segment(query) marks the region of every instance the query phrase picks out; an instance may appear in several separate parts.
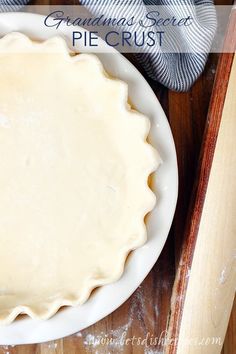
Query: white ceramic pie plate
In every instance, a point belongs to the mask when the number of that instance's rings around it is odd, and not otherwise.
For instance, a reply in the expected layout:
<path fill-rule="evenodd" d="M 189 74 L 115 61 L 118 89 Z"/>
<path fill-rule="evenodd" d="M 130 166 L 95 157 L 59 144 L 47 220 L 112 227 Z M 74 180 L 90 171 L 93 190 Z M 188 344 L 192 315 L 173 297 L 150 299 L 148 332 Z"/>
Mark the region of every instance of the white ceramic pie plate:
<path fill-rule="evenodd" d="M 176 155 L 173 139 L 167 119 L 155 95 L 143 77 L 131 63 L 115 50 L 110 53 L 101 53 L 101 49 L 106 47 L 105 43 L 101 40 L 98 55 L 108 73 L 127 82 L 129 86 L 129 96 L 134 106 L 141 112 L 148 116 L 151 120 L 152 125 L 150 135 L 150 141 L 158 150 L 163 161 L 154 178 L 154 189 L 158 197 L 157 203 L 148 220 L 148 240 L 146 244 L 132 253 L 126 264 L 124 273 L 120 280 L 112 284 L 99 288 L 84 305 L 76 308 L 70 307 L 63 309 L 47 321 L 37 321 L 24 316 L 8 326 L 0 327 L 0 345 L 12 345 L 43 342 L 70 335 L 85 328 L 101 319 L 119 307 L 133 293 L 149 272 L 158 258 L 166 240 L 172 221 L 176 205 L 178 186 L 178 177 Z M 67 38 L 71 38 L 72 27 L 62 27 L 59 32 L 54 29 L 45 27 L 43 23 L 43 17 L 39 15 L 20 13 L 6 13 L 0 15 L 0 36 L 13 31 L 19 31 L 26 34 L 34 39 L 44 40 L 52 36 L 60 34 Z M 80 51 L 84 48 L 78 47 Z M 91 51 L 96 52 L 93 47 Z"/>

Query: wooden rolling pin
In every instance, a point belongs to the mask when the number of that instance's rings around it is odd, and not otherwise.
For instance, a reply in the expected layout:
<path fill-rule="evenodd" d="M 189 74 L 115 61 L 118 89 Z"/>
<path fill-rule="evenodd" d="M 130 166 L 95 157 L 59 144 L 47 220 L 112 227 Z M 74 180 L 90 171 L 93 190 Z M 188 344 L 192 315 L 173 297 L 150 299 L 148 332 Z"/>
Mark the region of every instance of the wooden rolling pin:
<path fill-rule="evenodd" d="M 236 57 L 233 53 L 223 53 L 220 57 L 208 115 L 207 123 L 195 191 L 192 200 L 184 245 L 172 295 L 171 314 L 167 332 L 166 349 L 165 354 L 217 354 L 221 351 L 235 294 L 236 280 Z M 236 9 L 232 11 L 225 42 L 227 48 L 231 47 L 231 52 L 236 52 Z"/>

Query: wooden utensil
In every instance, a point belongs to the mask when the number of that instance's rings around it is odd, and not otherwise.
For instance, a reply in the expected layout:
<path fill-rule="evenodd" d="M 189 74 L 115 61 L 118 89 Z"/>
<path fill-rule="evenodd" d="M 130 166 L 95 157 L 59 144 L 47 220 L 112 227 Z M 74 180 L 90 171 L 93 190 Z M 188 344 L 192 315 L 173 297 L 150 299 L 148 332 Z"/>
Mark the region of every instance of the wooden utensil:
<path fill-rule="evenodd" d="M 223 53 L 219 62 L 209 111 L 196 185 L 195 192 L 192 199 L 185 241 L 174 287 L 172 299 L 171 314 L 168 329 L 166 354 L 220 353 L 226 331 L 235 292 L 236 278 L 235 264 L 236 256 L 236 123 L 236 58 L 233 53 Z M 236 9 L 233 9 L 231 15 L 225 42 L 225 46 L 235 53 L 236 45 Z"/>

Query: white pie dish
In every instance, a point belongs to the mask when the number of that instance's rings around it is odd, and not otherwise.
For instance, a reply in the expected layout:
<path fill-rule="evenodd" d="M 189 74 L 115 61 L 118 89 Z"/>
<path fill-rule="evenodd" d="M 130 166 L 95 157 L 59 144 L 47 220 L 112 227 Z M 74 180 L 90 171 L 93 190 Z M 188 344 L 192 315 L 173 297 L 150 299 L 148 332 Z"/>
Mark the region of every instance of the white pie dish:
<path fill-rule="evenodd" d="M 177 171 L 176 156 L 172 136 L 165 116 L 155 96 L 142 76 L 125 58 L 114 50 L 115 54 L 99 53 L 98 56 L 108 72 L 113 76 L 119 78 L 128 83 L 129 87 L 129 95 L 135 107 L 151 119 L 152 124 L 150 140 L 160 153 L 163 163 L 159 170 L 154 182 L 154 191 L 158 190 L 158 202 L 148 221 L 148 241 L 144 246 L 133 252 L 126 265 L 124 274 L 120 280 L 113 284 L 102 287 L 83 305 L 77 308 L 65 308 L 48 321 L 35 321 L 28 318 L 21 318 L 9 326 L 0 328 L 0 344 L 20 344 L 46 341 L 71 334 L 88 326 L 110 313 L 123 303 L 133 292 L 151 269 L 160 253 L 166 239 L 173 217 L 177 196 Z M 16 14 L 0 14 L 0 35 L 15 31 L 22 32 L 34 39 L 42 40 L 59 33 L 54 30 L 45 27 L 43 23 L 43 17 L 36 15 L 14 13 Z M 67 37 L 71 31 L 70 27 L 63 29 L 63 36 Z"/>

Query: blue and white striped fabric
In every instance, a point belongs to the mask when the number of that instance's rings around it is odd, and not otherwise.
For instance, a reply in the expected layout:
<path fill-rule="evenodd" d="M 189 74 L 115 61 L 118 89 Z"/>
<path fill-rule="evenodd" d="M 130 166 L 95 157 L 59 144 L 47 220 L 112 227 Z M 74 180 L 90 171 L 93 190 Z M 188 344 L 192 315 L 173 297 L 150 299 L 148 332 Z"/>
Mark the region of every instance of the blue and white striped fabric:
<path fill-rule="evenodd" d="M 208 56 L 207 52 L 198 53 L 194 46 L 195 42 L 198 49 L 202 42 L 209 51 L 216 29 L 216 18 L 214 6 L 211 0 L 120 0 L 81 0 L 80 3 L 87 7 L 91 13 L 98 15 L 103 14 L 106 16 L 122 18 L 123 17 L 130 18 L 133 14 L 137 18 L 145 18 L 148 5 L 164 5 L 172 10 L 177 10 L 183 13 L 177 14 L 181 17 L 188 16 L 187 7 L 192 7 L 192 14 L 198 25 L 193 28 L 188 36 L 183 36 L 177 39 L 182 42 L 182 47 L 186 47 L 186 53 L 163 53 L 157 43 L 155 51 L 151 47 L 149 52 L 136 54 L 137 58 L 151 78 L 160 82 L 164 85 L 173 90 L 180 91 L 187 91 L 203 71 Z M 141 28 L 137 26 L 132 27 L 133 31 L 139 32 Z M 197 11 L 193 5 L 209 5 L 207 6 L 197 6 L 201 11 Z M 111 6 L 112 3 L 118 3 L 118 6 Z"/>
<path fill-rule="evenodd" d="M 16 11 L 29 3 L 29 0 L 0 0 L 0 12 L 15 11 Z"/>
<path fill-rule="evenodd" d="M 102 15 L 112 17 L 124 17 L 129 18 L 130 14 L 138 18 L 145 18 L 147 11 L 147 5 L 165 5 L 166 7 L 176 5 L 178 6 L 178 11 L 183 13 L 177 14 L 185 17 L 186 6 L 179 7 L 179 5 L 192 6 L 192 15 L 197 25 L 186 36 L 186 32 L 178 39 L 184 46 L 187 50 L 183 53 L 170 53 L 162 52 L 157 43 L 154 52 L 152 47 L 149 52 L 135 54 L 138 60 L 143 66 L 149 76 L 153 79 L 158 81 L 168 88 L 177 91 L 187 91 L 201 74 L 204 68 L 213 38 L 214 38 L 216 27 L 216 18 L 213 0 L 80 0 L 80 4 L 84 5 L 93 15 Z M 0 5 L 3 5 L 10 9 L 12 5 L 25 5 L 28 0 L 0 0 Z M 201 43 L 204 43 L 204 48 L 209 49 L 205 52 L 197 52 L 197 48 L 201 47 Z M 202 6 L 196 8 L 192 5 L 202 5 L 207 3 L 207 7 Z M 140 28 L 133 26 L 132 31 L 140 31 Z M 110 6 L 118 4 L 118 6 Z M 201 9 L 198 12 L 197 8 Z"/>

